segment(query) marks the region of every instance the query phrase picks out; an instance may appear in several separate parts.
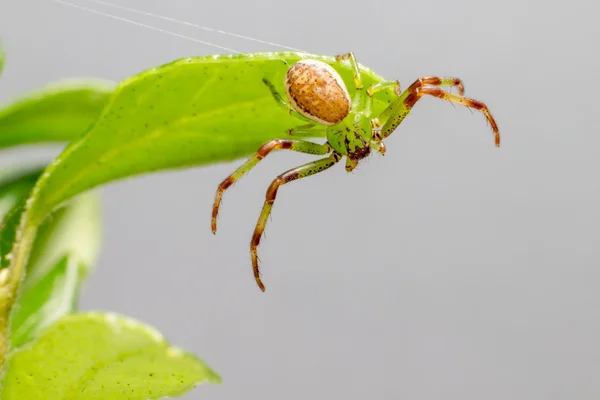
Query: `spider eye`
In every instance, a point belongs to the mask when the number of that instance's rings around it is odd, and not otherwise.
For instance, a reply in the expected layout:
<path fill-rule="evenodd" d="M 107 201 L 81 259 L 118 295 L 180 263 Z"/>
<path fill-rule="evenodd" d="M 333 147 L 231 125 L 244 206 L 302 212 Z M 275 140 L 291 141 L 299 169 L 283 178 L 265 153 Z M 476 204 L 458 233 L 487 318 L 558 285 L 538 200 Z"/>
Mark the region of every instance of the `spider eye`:
<path fill-rule="evenodd" d="M 301 114 L 313 121 L 326 125 L 334 125 L 340 122 L 349 114 L 351 107 L 351 98 L 343 80 L 337 71 L 329 65 L 323 62 L 315 60 L 303 60 L 296 63 L 289 68 L 285 81 L 285 89 L 286 95 L 292 107 Z"/>

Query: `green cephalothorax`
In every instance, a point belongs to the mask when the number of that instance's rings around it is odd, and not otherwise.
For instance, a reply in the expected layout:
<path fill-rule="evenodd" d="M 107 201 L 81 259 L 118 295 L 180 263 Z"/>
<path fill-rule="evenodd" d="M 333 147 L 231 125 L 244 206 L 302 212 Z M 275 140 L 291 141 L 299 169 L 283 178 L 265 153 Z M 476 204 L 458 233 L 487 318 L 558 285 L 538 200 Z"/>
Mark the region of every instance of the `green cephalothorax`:
<path fill-rule="evenodd" d="M 424 95 L 428 95 L 479 110 L 485 115 L 493 130 L 496 147 L 501 143 L 497 124 L 484 103 L 465 97 L 461 79 L 448 77 L 421 77 L 401 93 L 399 81 L 381 81 L 364 88 L 358 63 L 352 53 L 336 56 L 338 64 L 348 62 L 353 74 L 354 93 L 351 97 L 343 78 L 332 65 L 316 59 L 302 59 L 290 66 L 285 77 L 284 87 L 287 101 L 283 99 L 269 79 L 263 78 L 263 82 L 275 100 L 291 115 L 302 121 L 301 125 L 288 129 L 289 136 L 303 138 L 326 138 L 324 145 L 298 139 L 276 139 L 268 141 L 245 163 L 223 181 L 218 187 L 212 213 L 212 231 L 216 234 L 216 220 L 224 191 L 244 175 L 274 149 L 285 149 L 308 154 L 328 156 L 290 170 L 278 176 L 268 188 L 264 204 L 250 244 L 253 269 L 256 281 L 261 290 L 265 290 L 259 271 L 257 249 L 279 187 L 294 180 L 306 177 L 328 169 L 346 157 L 346 170 L 350 172 L 365 158 L 373 152 L 385 153 L 384 139 L 394 131 L 408 114 L 417 101 Z M 377 92 L 393 88 L 395 97 L 384 110 L 373 110 L 373 97 Z M 458 94 L 445 91 L 441 87 L 456 87 Z"/>

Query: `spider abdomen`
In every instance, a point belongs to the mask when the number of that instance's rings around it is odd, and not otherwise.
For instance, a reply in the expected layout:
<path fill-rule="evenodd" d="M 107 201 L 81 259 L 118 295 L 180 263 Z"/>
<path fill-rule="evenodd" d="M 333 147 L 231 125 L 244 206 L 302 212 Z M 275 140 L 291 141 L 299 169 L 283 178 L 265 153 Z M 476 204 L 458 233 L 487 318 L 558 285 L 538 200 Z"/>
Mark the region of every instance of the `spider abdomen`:
<path fill-rule="evenodd" d="M 326 63 L 315 60 L 303 60 L 296 63 L 289 68 L 285 81 L 285 91 L 292 107 L 306 118 L 325 125 L 334 125 L 342 121 L 349 114 L 351 107 L 351 98 L 342 78 L 336 70 Z"/>

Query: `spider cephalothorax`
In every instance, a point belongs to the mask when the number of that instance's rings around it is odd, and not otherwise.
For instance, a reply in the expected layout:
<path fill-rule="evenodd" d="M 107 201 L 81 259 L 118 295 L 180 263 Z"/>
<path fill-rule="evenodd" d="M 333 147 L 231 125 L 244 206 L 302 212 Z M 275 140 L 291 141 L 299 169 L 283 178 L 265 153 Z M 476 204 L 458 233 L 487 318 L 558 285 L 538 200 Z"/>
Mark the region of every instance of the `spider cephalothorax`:
<path fill-rule="evenodd" d="M 329 156 L 290 170 L 278 176 L 268 188 L 265 202 L 251 241 L 251 256 L 255 279 L 261 290 L 265 290 L 259 274 L 257 249 L 279 187 L 283 184 L 327 170 L 346 156 L 346 171 L 352 171 L 358 163 L 374 150 L 382 154 L 386 152 L 383 140 L 390 135 L 404 119 L 418 100 L 425 94 L 479 110 L 485 115 L 493 130 L 496 147 L 501 143 L 497 124 L 484 103 L 464 96 L 464 87 L 460 79 L 448 77 L 423 77 L 418 79 L 401 94 L 399 81 L 384 81 L 364 89 L 358 65 L 352 52 L 336 57 L 339 62 L 348 60 L 354 72 L 355 95 L 351 97 L 342 78 L 332 66 L 317 60 L 302 60 L 289 67 L 284 84 L 287 103 L 268 80 L 264 80 L 276 101 L 286 108 L 288 112 L 306 123 L 289 130 L 290 135 L 306 138 L 310 137 L 327 138 L 327 142 L 323 144 L 297 139 L 275 139 L 264 144 L 251 158 L 220 184 L 217 190 L 212 216 L 212 231 L 216 233 L 216 221 L 223 192 L 252 168 L 271 151 L 277 149 L 286 149 L 309 154 Z M 371 115 L 372 96 L 379 90 L 393 88 L 397 96 L 379 115 Z M 459 93 L 448 92 L 441 88 L 456 87 Z"/>

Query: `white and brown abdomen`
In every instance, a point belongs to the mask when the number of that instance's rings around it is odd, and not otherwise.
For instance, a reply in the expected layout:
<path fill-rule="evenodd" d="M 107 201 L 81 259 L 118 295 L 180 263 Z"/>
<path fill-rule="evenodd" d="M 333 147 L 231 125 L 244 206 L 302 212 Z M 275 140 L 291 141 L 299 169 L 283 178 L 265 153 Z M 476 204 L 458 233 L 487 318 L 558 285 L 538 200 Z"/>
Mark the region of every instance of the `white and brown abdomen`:
<path fill-rule="evenodd" d="M 351 107 L 351 99 L 343 80 L 337 71 L 329 65 L 323 62 L 315 60 L 303 60 L 296 63 L 289 68 L 285 81 L 285 92 L 291 106 L 306 118 L 325 125 L 334 125 L 342 121 L 349 114 Z"/>

